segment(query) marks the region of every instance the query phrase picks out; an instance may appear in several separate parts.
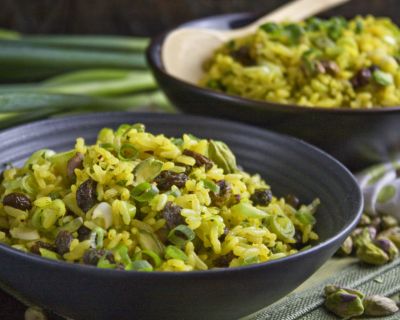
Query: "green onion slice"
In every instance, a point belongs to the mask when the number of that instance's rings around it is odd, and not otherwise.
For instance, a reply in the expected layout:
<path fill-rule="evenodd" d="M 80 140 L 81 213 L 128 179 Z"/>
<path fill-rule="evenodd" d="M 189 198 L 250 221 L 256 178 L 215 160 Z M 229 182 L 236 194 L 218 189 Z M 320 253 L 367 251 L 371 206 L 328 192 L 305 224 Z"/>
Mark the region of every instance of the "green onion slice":
<path fill-rule="evenodd" d="M 241 216 L 243 218 L 256 218 L 260 219 L 268 217 L 267 213 L 253 206 L 249 203 L 246 203 L 242 202 L 240 203 L 235 205 L 231 207 L 231 211 L 233 215 L 237 216 Z"/>
<path fill-rule="evenodd" d="M 137 260 L 135 261 L 134 261 L 125 268 L 125 270 L 145 271 L 149 272 L 154 270 L 153 269 L 152 265 L 147 261 L 145 260 Z"/>
<path fill-rule="evenodd" d="M 286 215 L 282 214 L 276 214 L 278 215 L 271 216 L 269 220 L 269 226 L 271 230 L 272 231 L 277 235 L 278 239 L 282 240 L 283 241 L 292 240 L 295 234 L 295 228 L 292 222 Z"/>
<path fill-rule="evenodd" d="M 142 255 L 147 255 L 152 261 L 155 268 L 159 267 L 162 263 L 162 259 L 160 258 L 158 254 L 151 250 L 143 250 L 141 251 Z"/>
<path fill-rule="evenodd" d="M 116 265 L 111 263 L 107 260 L 105 256 L 104 256 L 100 258 L 97 264 L 97 267 L 105 269 L 115 269 L 116 267 Z"/>
<path fill-rule="evenodd" d="M 170 245 L 166 247 L 165 254 L 165 258 L 168 259 L 176 259 L 180 260 L 185 261 L 188 259 L 187 255 L 180 249 L 175 246 Z"/>
<path fill-rule="evenodd" d="M 132 144 L 128 143 L 125 143 L 121 145 L 118 156 L 122 160 L 127 160 L 125 161 L 133 160 L 137 158 L 139 154 L 139 152 Z"/>
<path fill-rule="evenodd" d="M 168 235 L 168 240 L 172 243 L 179 247 L 183 247 L 188 241 L 192 241 L 195 237 L 195 235 L 194 231 L 187 226 L 185 225 L 178 225 L 178 226 L 171 230 Z"/>
<path fill-rule="evenodd" d="M 147 182 L 143 182 L 138 185 L 131 191 L 131 195 L 136 201 L 141 202 L 147 202 L 154 198 L 159 192 L 158 188 L 154 185 L 151 184 Z"/>
<path fill-rule="evenodd" d="M 219 193 L 220 189 L 220 187 L 212 181 L 210 180 L 204 179 L 203 181 L 204 187 L 208 189 L 217 194 Z"/>

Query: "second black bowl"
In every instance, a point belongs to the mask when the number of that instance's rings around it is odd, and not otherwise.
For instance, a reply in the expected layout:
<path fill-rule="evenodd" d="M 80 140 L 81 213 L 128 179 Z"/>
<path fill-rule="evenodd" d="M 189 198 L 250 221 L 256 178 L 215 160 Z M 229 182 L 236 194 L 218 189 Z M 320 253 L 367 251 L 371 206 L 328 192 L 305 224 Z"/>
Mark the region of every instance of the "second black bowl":
<path fill-rule="evenodd" d="M 147 52 L 147 58 L 150 66 L 161 88 L 176 106 L 181 110 L 188 113 L 206 115 L 246 122 L 279 132 L 289 134 L 307 141 L 327 151 L 351 169 L 356 170 L 363 168 L 371 164 L 388 160 L 394 155 L 400 151 L 400 131 L 398 127 L 400 120 L 400 108 L 374 109 L 369 110 L 315 108 L 305 107 L 252 100 L 217 92 L 212 90 L 200 87 L 178 79 L 168 74 L 165 69 L 161 57 L 161 50 L 168 31 L 153 40 Z M 181 26 L 221 29 L 231 29 L 246 25 L 255 19 L 255 15 L 245 14 L 230 14 L 200 19 Z"/>
<path fill-rule="evenodd" d="M 361 213 L 362 195 L 352 175 L 338 162 L 316 148 L 291 138 L 244 125 L 209 118 L 179 115 L 119 113 L 89 114 L 89 115 L 42 121 L 18 127 L 0 133 L 0 153 L 2 162 L 11 162 L 18 166 L 35 150 L 47 148 L 59 151 L 73 148 L 76 137 L 84 137 L 89 144 L 93 143 L 99 130 L 104 127 L 116 127 L 122 123 L 144 123 L 150 133 L 164 133 L 168 136 L 178 136 L 184 133 L 192 133 L 200 137 L 206 137 L 225 141 L 237 155 L 238 163 L 247 171 L 260 173 L 272 187 L 276 195 L 282 196 L 288 193 L 296 194 L 305 204 L 317 197 L 321 202 L 316 215 L 316 230 L 320 237 L 319 243 L 309 249 L 287 257 L 250 266 L 178 273 L 164 272 L 145 272 L 109 270 L 45 259 L 33 254 L 27 254 L 0 243 L 0 287 L 5 287 L 33 303 L 77 320 L 143 319 L 236 319 L 254 312 L 272 303 L 292 291 L 310 276 L 326 261 L 331 257 L 356 224 Z"/>

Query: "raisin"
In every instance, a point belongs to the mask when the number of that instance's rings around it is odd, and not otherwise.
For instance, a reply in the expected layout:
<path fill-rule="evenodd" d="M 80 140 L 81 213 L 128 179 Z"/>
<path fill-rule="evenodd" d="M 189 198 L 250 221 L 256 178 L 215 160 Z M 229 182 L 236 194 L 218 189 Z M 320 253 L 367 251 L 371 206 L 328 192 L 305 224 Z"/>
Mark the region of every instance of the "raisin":
<path fill-rule="evenodd" d="M 40 241 L 36 241 L 32 246 L 30 249 L 30 250 L 32 253 L 40 255 L 40 248 L 46 249 L 52 251 L 56 252 L 56 248 L 51 244 L 46 242 Z"/>
<path fill-rule="evenodd" d="M 75 173 L 74 170 L 78 168 L 80 169 L 83 168 L 83 161 L 84 157 L 82 153 L 78 152 L 70 159 L 69 160 L 67 164 L 67 176 L 71 179 L 75 177 Z"/>
<path fill-rule="evenodd" d="M 229 201 L 232 193 L 230 185 L 224 180 L 221 180 L 215 183 L 218 185 L 219 189 L 218 193 L 211 192 L 210 195 L 212 202 L 213 205 L 221 207 Z"/>
<path fill-rule="evenodd" d="M 215 267 L 229 267 L 230 262 L 235 258 L 234 254 L 231 252 L 228 253 L 228 254 L 221 256 L 215 260 L 214 259 L 214 263 Z"/>
<path fill-rule="evenodd" d="M 104 257 L 111 263 L 115 263 L 115 259 L 113 255 L 110 251 L 102 249 L 90 249 L 86 250 L 83 256 L 83 262 L 84 264 L 93 265 L 97 265 L 100 259 L 100 258 Z"/>
<path fill-rule="evenodd" d="M 292 194 L 289 194 L 285 196 L 285 202 L 291 206 L 296 209 L 298 209 L 299 205 L 300 205 L 300 201 L 296 196 Z"/>
<path fill-rule="evenodd" d="M 166 223 L 169 229 L 172 229 L 181 224 L 185 224 L 185 222 L 184 218 L 180 215 L 182 208 L 179 206 L 174 204 L 170 201 L 168 201 L 165 206 L 161 213 L 163 217 L 166 221 Z"/>
<path fill-rule="evenodd" d="M 86 212 L 90 209 L 96 204 L 97 200 L 96 189 L 97 183 L 93 180 L 89 178 L 78 187 L 76 194 L 76 200 L 79 207 L 82 211 Z"/>
<path fill-rule="evenodd" d="M 350 81 L 354 89 L 357 89 L 366 85 L 369 83 L 372 77 L 372 73 L 370 69 L 371 68 L 361 68 L 350 80 Z"/>
<path fill-rule="evenodd" d="M 196 162 L 194 166 L 196 167 L 200 167 L 204 165 L 206 170 L 212 169 L 213 163 L 210 159 L 199 153 L 186 149 L 183 152 L 184 155 L 189 156 L 195 159 Z"/>
<path fill-rule="evenodd" d="M 231 52 L 230 55 L 232 58 L 244 66 L 250 66 L 255 65 L 255 61 L 251 55 L 250 51 L 250 47 L 245 45 L 246 46 L 241 46 L 241 47 Z"/>
<path fill-rule="evenodd" d="M 269 204 L 271 202 L 272 198 L 272 193 L 270 189 L 256 189 L 252 195 L 251 195 L 250 199 L 253 203 L 254 205 L 258 205 L 265 206 Z"/>
<path fill-rule="evenodd" d="M 24 210 L 29 210 L 32 208 L 32 204 L 30 199 L 29 198 L 29 197 L 22 193 L 15 192 L 9 194 L 4 197 L 3 201 L 3 205 L 8 206 L 10 206 L 17 209 Z"/>
<path fill-rule="evenodd" d="M 61 254 L 59 255 L 63 255 L 68 252 L 69 252 L 69 248 L 71 243 L 73 239 L 73 237 L 71 233 L 67 231 L 63 230 L 58 233 L 55 239 L 55 244 L 57 253 Z"/>
<path fill-rule="evenodd" d="M 160 173 L 154 180 L 157 184 L 158 189 L 162 191 L 166 191 L 168 190 L 174 185 L 179 188 L 180 188 L 184 187 L 188 177 L 185 173 L 177 173 L 169 170 L 165 170 Z"/>
<path fill-rule="evenodd" d="M 85 226 L 81 226 L 77 231 L 78 235 L 78 239 L 79 241 L 83 241 L 88 239 L 90 238 L 91 230 Z"/>

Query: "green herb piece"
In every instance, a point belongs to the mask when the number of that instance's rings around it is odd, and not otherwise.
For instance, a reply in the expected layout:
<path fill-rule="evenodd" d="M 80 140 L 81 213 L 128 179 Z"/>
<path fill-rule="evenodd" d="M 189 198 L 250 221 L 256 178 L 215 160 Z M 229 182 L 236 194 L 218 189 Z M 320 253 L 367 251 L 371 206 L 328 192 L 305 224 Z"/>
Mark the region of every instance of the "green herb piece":
<path fill-rule="evenodd" d="M 276 23 L 272 22 L 268 22 L 266 23 L 261 25 L 260 28 L 262 30 L 268 33 L 273 33 L 280 29 L 280 26 Z"/>
<path fill-rule="evenodd" d="M 384 72 L 378 69 L 377 69 L 372 72 L 372 76 L 375 82 L 380 85 L 383 86 L 388 86 L 393 84 L 394 82 L 393 76 L 389 73 Z"/>
<path fill-rule="evenodd" d="M 162 263 L 162 260 L 158 254 L 151 250 L 142 250 L 141 252 L 142 256 L 145 255 L 149 257 L 152 261 L 155 268 L 159 267 Z"/>
<path fill-rule="evenodd" d="M 134 188 L 131 192 L 131 194 L 132 198 L 139 202 L 147 202 L 153 199 L 159 192 L 158 188 L 154 185 L 151 184 L 147 182 L 142 182 Z"/>
<path fill-rule="evenodd" d="M 137 260 L 132 262 L 124 269 L 130 271 L 130 270 L 139 271 L 144 271 L 149 272 L 153 271 L 153 267 L 148 261 L 144 260 Z"/>
<path fill-rule="evenodd" d="M 195 235 L 194 231 L 187 226 L 185 225 L 178 225 L 178 226 L 171 230 L 170 231 L 167 237 L 170 242 L 175 245 L 179 247 L 183 247 L 188 241 L 192 241 L 195 237 Z"/>
<path fill-rule="evenodd" d="M 261 219 L 265 218 L 269 216 L 266 212 L 259 209 L 250 204 L 250 203 L 241 202 L 231 207 L 231 211 L 233 215 L 244 218 L 254 218 Z"/>
<path fill-rule="evenodd" d="M 278 239 L 279 239 L 285 242 L 289 240 L 292 240 L 295 234 L 295 228 L 292 222 L 286 215 L 282 214 L 279 214 L 269 217 L 269 221 L 268 225 L 272 232 L 273 232 L 277 235 Z"/>
<path fill-rule="evenodd" d="M 156 176 L 160 173 L 163 165 L 163 162 L 155 159 L 154 157 L 150 157 L 142 161 L 135 167 L 134 172 L 136 183 L 149 182 L 153 181 Z"/>
<path fill-rule="evenodd" d="M 218 192 L 219 194 L 220 188 L 220 187 L 212 181 L 210 180 L 204 179 L 203 181 L 204 187 L 208 189 L 217 194 Z"/>
<path fill-rule="evenodd" d="M 54 260 L 60 260 L 60 258 L 58 254 L 50 250 L 43 248 L 39 248 L 39 251 L 42 257 L 43 257 Z"/>
<path fill-rule="evenodd" d="M 188 259 L 187 255 L 180 249 L 174 246 L 170 245 L 166 247 L 165 254 L 165 258 L 168 259 L 176 259 L 180 260 L 185 261 Z"/>
<path fill-rule="evenodd" d="M 218 167 L 222 168 L 225 174 L 233 173 L 237 170 L 236 159 L 234 155 L 227 145 L 221 141 L 217 141 L 211 140 L 209 143 L 208 153 L 209 151 L 209 157 Z"/>
<path fill-rule="evenodd" d="M 128 143 L 125 143 L 121 145 L 118 156 L 122 160 L 129 161 L 133 160 L 137 158 L 139 154 L 139 152 L 132 144 Z"/>
<path fill-rule="evenodd" d="M 138 241 L 142 249 L 154 252 L 159 256 L 163 256 L 164 252 L 164 246 L 156 236 L 152 233 L 142 230 L 140 230 L 138 237 Z"/>

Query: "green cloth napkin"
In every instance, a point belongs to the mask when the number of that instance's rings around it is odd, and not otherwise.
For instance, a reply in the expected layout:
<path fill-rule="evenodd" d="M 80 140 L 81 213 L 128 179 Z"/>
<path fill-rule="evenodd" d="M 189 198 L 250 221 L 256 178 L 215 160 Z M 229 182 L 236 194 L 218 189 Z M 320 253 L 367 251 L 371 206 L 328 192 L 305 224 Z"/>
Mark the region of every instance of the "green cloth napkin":
<path fill-rule="evenodd" d="M 355 259 L 332 259 L 324 266 L 311 278 L 293 293 L 272 305 L 242 320 L 246 320 L 333 320 L 338 318 L 326 311 L 323 305 L 324 301 L 323 292 L 325 285 L 332 284 L 357 289 L 369 295 L 376 294 L 390 296 L 400 292 L 400 259 L 397 259 L 391 263 L 383 266 L 378 267 L 368 266 L 360 263 Z M 400 320 L 400 314 L 398 313 L 393 316 L 375 319 Z M 366 319 L 374 319 L 370 317 Z"/>

